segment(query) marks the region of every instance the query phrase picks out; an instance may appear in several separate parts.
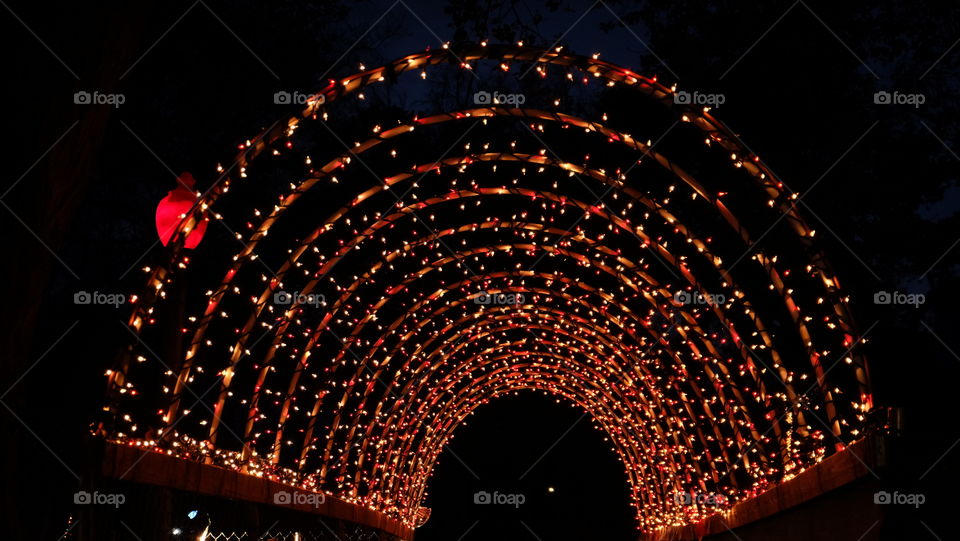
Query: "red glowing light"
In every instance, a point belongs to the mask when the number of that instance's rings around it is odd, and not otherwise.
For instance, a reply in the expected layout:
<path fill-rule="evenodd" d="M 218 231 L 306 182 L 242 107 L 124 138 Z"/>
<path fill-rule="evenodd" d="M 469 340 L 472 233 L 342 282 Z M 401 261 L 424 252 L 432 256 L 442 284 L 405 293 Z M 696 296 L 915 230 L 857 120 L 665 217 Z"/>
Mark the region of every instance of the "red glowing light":
<path fill-rule="evenodd" d="M 196 195 L 191 189 L 195 184 L 195 180 L 190 172 L 184 172 L 179 176 L 177 187 L 169 192 L 158 204 L 156 214 L 156 226 L 159 237 L 163 245 L 167 246 L 183 218 L 192 208 L 197 199 Z M 200 243 L 207 227 L 209 219 L 205 217 L 200 223 L 196 225 L 186 238 L 184 246 L 189 249 L 193 249 Z"/>

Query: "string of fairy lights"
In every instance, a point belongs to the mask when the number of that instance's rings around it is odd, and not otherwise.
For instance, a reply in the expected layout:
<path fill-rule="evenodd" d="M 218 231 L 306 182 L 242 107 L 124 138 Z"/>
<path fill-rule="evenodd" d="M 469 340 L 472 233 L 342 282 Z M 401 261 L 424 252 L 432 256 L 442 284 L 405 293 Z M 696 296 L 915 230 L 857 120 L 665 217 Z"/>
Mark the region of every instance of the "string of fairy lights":
<path fill-rule="evenodd" d="M 585 410 L 622 462 L 641 530 L 700 521 L 799 473 L 860 436 L 871 401 L 867 370 L 840 285 L 814 243 L 815 233 L 796 211 L 796 197 L 707 110 L 674 104 L 674 88 L 597 59 L 532 47 L 483 44 L 418 53 L 337 81 L 311 97 L 300 112 L 241 145 L 235 162 L 219 168 L 172 238 L 165 263 L 147 268 L 148 283 L 128 322 L 138 341 L 107 376 L 112 398 L 99 431 L 111 440 L 321 491 L 416 526 L 424 521 L 430 473 L 458 427 L 481 406 L 503 395 L 534 391 L 556 397 Z M 661 105 L 694 137 L 696 152 L 723 162 L 723 192 L 668 156 L 657 144 L 624 131 L 605 113 L 596 121 L 557 110 L 488 105 L 372 125 L 366 136 L 336 132 L 337 104 L 376 99 L 371 86 L 396 84 L 403 73 L 428 86 L 430 70 L 478 71 L 488 62 L 504 73 L 528 64 L 539 77 L 632 92 L 638 100 Z M 168 363 L 152 354 L 158 308 L 181 276 L 207 289 L 182 328 L 188 343 L 182 359 Z M 192 255 L 182 245 L 195 225 L 210 218 L 239 222 L 236 253 L 203 264 L 224 274 L 191 273 L 205 246 Z M 261 169 L 296 161 L 298 174 L 261 209 L 242 195 L 246 186 L 269 189 Z M 442 155 L 415 141 L 460 125 L 482 126 Z M 782 218 L 792 246 L 760 247 L 757 222 L 776 225 Z M 546 141 L 577 136 L 589 156 L 559 156 Z M 300 133 L 312 126 L 329 131 L 343 147 L 313 146 Z M 675 494 L 719 494 L 721 503 L 688 505 Z M 746 220 L 737 217 L 743 201 L 767 201 Z"/>

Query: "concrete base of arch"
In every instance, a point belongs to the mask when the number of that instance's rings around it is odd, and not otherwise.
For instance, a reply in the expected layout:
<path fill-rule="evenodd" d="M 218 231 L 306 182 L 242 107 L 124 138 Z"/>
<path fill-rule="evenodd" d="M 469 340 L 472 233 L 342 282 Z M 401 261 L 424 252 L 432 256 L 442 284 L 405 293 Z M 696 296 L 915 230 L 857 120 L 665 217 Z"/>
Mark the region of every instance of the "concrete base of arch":
<path fill-rule="evenodd" d="M 97 505 L 83 506 L 77 521 L 77 539 L 114 539 L 103 532 L 116 529 L 122 515 L 141 540 L 168 539 L 173 525 L 163 517 L 175 512 L 173 502 L 179 496 L 187 495 L 198 503 L 194 506 L 203 509 L 208 507 L 263 523 L 262 528 L 269 529 L 276 509 L 292 528 L 321 527 L 329 530 L 333 538 L 350 539 L 350 531 L 362 530 L 382 541 L 408 541 L 413 539 L 413 529 L 379 512 L 328 496 L 320 504 L 316 501 L 292 502 L 278 505 L 274 498 L 276 493 L 298 491 L 295 487 L 216 466 L 187 460 L 140 448 L 98 441 L 91 456 L 92 468 L 84 492 L 106 494 L 124 494 L 127 500 L 121 506 L 107 509 Z M 785 482 L 778 484 L 756 497 L 739 503 L 725 513 L 712 516 L 697 524 L 669 528 L 640 535 L 639 541 L 741 541 L 841 539 L 877 541 L 886 539 L 887 506 L 875 504 L 875 495 L 884 489 L 875 474 L 887 467 L 886 442 L 880 438 L 867 438 L 853 444 Z"/>
<path fill-rule="evenodd" d="M 887 467 L 886 442 L 881 438 L 865 438 L 834 454 L 789 480 L 778 484 L 756 497 L 739 503 L 726 512 L 712 516 L 696 524 L 669 528 L 641 535 L 639 541 L 770 541 L 806 541 L 823 539 L 861 541 L 885 540 L 886 506 L 875 504 L 875 495 L 883 490 L 878 473 Z"/>
<path fill-rule="evenodd" d="M 187 525 L 199 529 L 209 523 L 211 528 L 206 539 L 231 539 L 228 532 L 247 532 L 247 538 L 308 539 L 374 539 L 378 541 L 408 541 L 413 539 L 413 529 L 377 511 L 346 501 L 222 467 L 184 459 L 137 447 L 98 441 L 94 443 L 82 492 L 96 499 L 96 495 L 122 495 L 124 501 L 119 505 L 80 505 L 77 520 L 77 539 L 98 541 L 129 538 L 124 525 L 141 541 L 169 540 L 174 529 L 183 530 L 182 539 L 198 539 L 197 532 L 186 532 Z M 200 517 L 188 518 L 187 513 L 195 510 Z M 268 531 L 275 532 L 273 536 L 262 537 Z M 291 532 L 304 532 L 293 538 Z"/>

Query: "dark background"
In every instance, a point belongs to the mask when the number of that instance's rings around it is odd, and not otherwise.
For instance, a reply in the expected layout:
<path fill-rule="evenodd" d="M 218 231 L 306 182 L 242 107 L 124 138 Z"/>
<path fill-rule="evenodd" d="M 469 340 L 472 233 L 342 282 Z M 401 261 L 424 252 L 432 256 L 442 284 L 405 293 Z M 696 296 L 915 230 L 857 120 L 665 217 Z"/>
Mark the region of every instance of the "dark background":
<path fill-rule="evenodd" d="M 960 91 L 960 23 L 950 4 L 799 2 L 569 2 L 267 2 L 206 0 L 202 2 L 135 2 L 128 5 L 4 3 L 0 15 L 7 38 L 4 189 L 1 212 L 5 235 L 0 433 L 3 441 L 5 539 L 57 539 L 66 529 L 76 478 L 84 468 L 83 443 L 103 401 L 103 374 L 117 348 L 128 341 L 124 310 L 73 305 L 72 294 L 79 290 L 136 292 L 143 284 L 139 268 L 159 258 L 152 217 L 157 201 L 174 185 L 175 171 L 206 170 L 283 113 L 269 98 L 280 89 L 319 89 L 321 82 L 446 41 L 557 42 L 578 54 L 602 53 L 602 58 L 689 88 L 722 93 L 729 99 L 717 114 L 796 191 L 807 194 L 800 210 L 814 226 L 851 298 L 860 329 L 873 328 L 867 350 L 879 406 L 904 408 L 907 434 L 905 483 L 933 482 L 922 517 L 906 517 L 917 538 L 950 538 L 935 520 L 951 500 L 931 497 L 956 477 L 958 341 L 957 275 L 960 270 L 958 95 Z M 621 466 L 581 413 L 546 398 L 520 396 L 491 404 L 462 428 L 438 466 L 427 501 L 434 514 L 419 539 L 501 539 L 630 538 L 633 526 Z M 508 492 L 508 486 L 528 495 L 531 503 L 520 510 L 472 505 L 475 490 Z M 84 89 L 123 93 L 128 100 L 120 108 L 75 106 L 72 94 Z M 874 305 L 873 294 L 880 290 L 923 293 L 928 301 L 918 308 Z M 874 104 L 875 91 L 922 93 L 927 101 L 919 107 Z M 409 95 L 402 99 L 411 112 L 444 95 Z"/>

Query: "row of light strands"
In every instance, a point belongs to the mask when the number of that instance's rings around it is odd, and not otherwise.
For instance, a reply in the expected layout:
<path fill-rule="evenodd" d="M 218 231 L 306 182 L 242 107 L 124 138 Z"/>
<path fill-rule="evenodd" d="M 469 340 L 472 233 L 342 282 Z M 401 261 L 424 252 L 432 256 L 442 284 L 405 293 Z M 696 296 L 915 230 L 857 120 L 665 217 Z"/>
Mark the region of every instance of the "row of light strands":
<path fill-rule="evenodd" d="M 836 278 L 816 254 L 801 268 L 782 268 L 777 255 L 750 247 L 755 239 L 722 201 L 738 193 L 712 193 L 647 141 L 613 129 L 606 114 L 593 122 L 560 112 L 493 105 L 411 119 L 390 127 L 373 126 L 367 140 L 347 139 L 350 150 L 318 160 L 319 148 L 297 148 L 292 137 L 302 122 L 327 122 L 335 99 L 365 99 L 364 86 L 389 83 L 408 70 L 429 83 L 428 68 L 456 61 L 464 71 L 493 60 L 507 73 L 513 64 L 533 65 L 540 78 L 559 68 L 571 84 L 619 86 L 673 108 L 680 121 L 700 128 L 703 152 L 721 152 L 742 180 L 735 190 L 762 192 L 768 200 L 767 215 L 794 230 L 797 245 L 783 248 L 814 254 L 813 232 L 795 211 L 795 198 L 705 110 L 673 105 L 673 88 L 597 59 L 526 47 L 481 45 L 425 51 L 335 82 L 310 99 L 301 113 L 241 146 L 236 165 L 218 167 L 218 178 L 174 237 L 171 263 L 148 268 L 149 292 L 138 299 L 129 326 L 146 341 L 167 288 L 191 263 L 182 241 L 201 218 L 220 220 L 215 203 L 237 182 L 258 182 L 246 167 L 260 153 L 280 159 L 299 155 L 306 169 L 268 211 L 253 209 L 224 277 L 207 291 L 206 307 L 184 329 L 191 342 L 180 367 L 164 367 L 163 403 L 143 405 L 143 385 L 156 386 L 156 381 L 136 379 L 158 360 L 141 344 L 108 377 L 115 399 L 105 408 L 114 421 L 106 430 L 110 439 L 317 490 L 377 510 L 413 526 L 423 520 L 428 477 L 457 426 L 482 405 L 499 396 L 532 390 L 562 398 L 586 411 L 623 463 L 641 530 L 697 521 L 795 475 L 856 438 L 871 404 L 866 371 Z M 466 141 L 450 155 L 377 173 L 377 184 L 355 180 L 369 175 L 365 153 L 389 153 L 427 127 L 470 122 L 525 122 L 537 137 L 550 138 L 551 127 L 580 131 L 596 145 L 619 145 L 674 181 L 651 186 L 641 167 L 615 167 L 552 155 L 545 144 L 525 150 L 515 141 Z M 338 209 L 296 237 L 267 235 L 303 197 L 345 187 L 358 186 Z M 782 314 L 759 313 L 726 266 L 742 255 L 768 279 L 767 289 L 782 300 Z M 671 209 L 679 201 L 720 217 L 725 231 L 692 231 Z M 274 303 L 277 291 L 324 295 L 322 306 Z M 721 506 L 680 505 L 676 492 L 720 495 Z M 286 244 L 285 261 L 257 261 L 267 240 Z M 674 295 L 678 293 L 724 296 L 724 304 L 681 304 Z M 778 343 L 767 316 L 795 329 L 791 343 Z M 717 254 L 711 237 L 723 234 L 741 242 L 732 253 Z M 808 363 L 786 367 L 781 350 L 803 351 Z M 514 303 L 478 304 L 483 294 L 502 294 Z M 603 198 L 583 197 L 578 183 L 586 183 Z"/>

